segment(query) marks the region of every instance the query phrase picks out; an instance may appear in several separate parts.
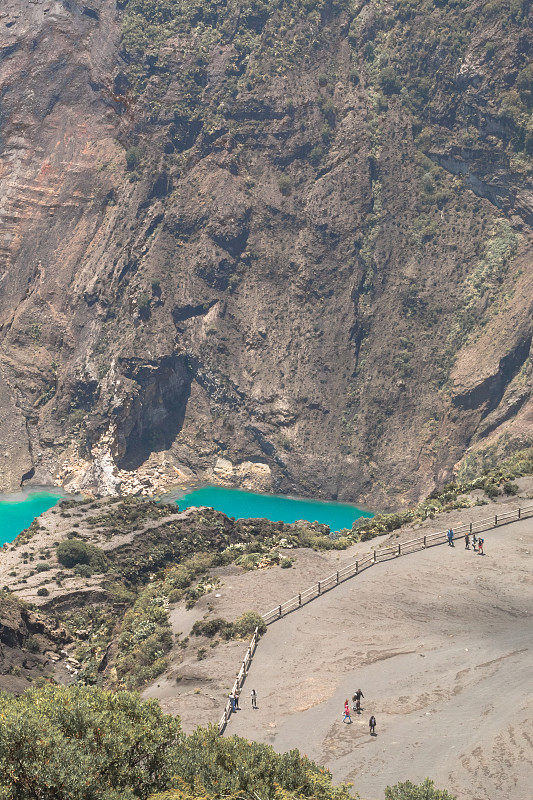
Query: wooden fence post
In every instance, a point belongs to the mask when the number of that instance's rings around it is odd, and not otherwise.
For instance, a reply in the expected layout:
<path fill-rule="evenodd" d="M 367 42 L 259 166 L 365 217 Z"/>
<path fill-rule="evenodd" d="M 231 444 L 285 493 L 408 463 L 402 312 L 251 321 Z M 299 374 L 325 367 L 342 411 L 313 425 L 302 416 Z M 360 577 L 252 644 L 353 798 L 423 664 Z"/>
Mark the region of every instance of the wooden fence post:
<path fill-rule="evenodd" d="M 423 547 L 426 548 L 426 535 L 424 535 L 423 538 Z"/>
<path fill-rule="evenodd" d="M 473 528 L 473 524 L 474 523 L 470 522 L 469 531 L 470 534 L 472 534 Z"/>
<path fill-rule="evenodd" d="M 355 566 L 355 574 L 358 574 L 359 566 L 359 564 L 357 560 L 356 559 Z"/>
<path fill-rule="evenodd" d="M 521 509 L 519 506 L 518 511 L 518 519 L 522 518 L 521 517 Z"/>
<path fill-rule="evenodd" d="M 322 594 L 321 593 L 321 584 L 319 580 L 318 585 L 318 595 Z"/>
<path fill-rule="evenodd" d="M 373 563 L 376 563 L 377 559 L 377 553 L 375 549 L 373 552 Z"/>
<path fill-rule="evenodd" d="M 299 592 L 298 599 L 298 605 L 301 606 L 302 604 L 301 592 L 300 594 Z"/>
<path fill-rule="evenodd" d="M 498 523 L 498 517 L 499 516 L 495 515 L 495 523 L 496 527 Z"/>
<path fill-rule="evenodd" d="M 339 583 L 339 573 L 337 570 L 336 575 L 336 582 L 338 586 Z"/>
<path fill-rule="evenodd" d="M 401 555 L 401 545 L 399 542 L 398 547 L 398 556 Z"/>
<path fill-rule="evenodd" d="M 283 606 L 279 605 L 279 617 L 283 616 L 282 615 L 282 607 Z"/>

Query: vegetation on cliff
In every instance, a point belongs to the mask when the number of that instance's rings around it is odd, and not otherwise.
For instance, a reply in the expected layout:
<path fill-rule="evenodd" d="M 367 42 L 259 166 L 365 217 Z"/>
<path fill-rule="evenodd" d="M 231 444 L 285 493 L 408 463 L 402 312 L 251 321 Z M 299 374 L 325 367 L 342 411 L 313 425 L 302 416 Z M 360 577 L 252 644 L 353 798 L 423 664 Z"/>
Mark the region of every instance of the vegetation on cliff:
<path fill-rule="evenodd" d="M 515 479 L 522 476 L 533 474 L 533 448 L 529 447 L 515 452 L 501 463 L 496 457 L 494 466 L 488 453 L 482 461 L 474 458 L 471 462 L 465 462 L 458 475 L 457 481 L 452 482 L 434 491 L 422 502 L 412 509 L 386 514 L 378 514 L 369 520 L 359 520 L 354 523 L 352 533 L 363 542 L 372 538 L 397 529 L 403 526 L 420 522 L 441 512 L 467 508 L 475 504 L 483 504 L 488 501 L 478 498 L 473 501 L 468 495 L 479 490 L 492 500 L 500 494 L 511 496 L 517 493 L 518 489 Z M 476 477 L 465 480 L 469 473 L 475 472 L 484 462 L 486 468 Z"/>
<path fill-rule="evenodd" d="M 327 89 L 339 78 L 368 86 L 376 109 L 385 109 L 389 98 L 398 97 L 418 127 L 420 149 L 440 146 L 458 124 L 463 128 L 459 144 L 468 149 L 501 147 L 505 151 L 533 154 L 533 129 L 530 118 L 533 105 L 533 66 L 528 58 L 526 30 L 531 9 L 530 0 L 495 0 L 487 4 L 476 0 L 396 0 L 388 5 L 379 0 L 364 3 L 352 0 L 293 0 L 288 4 L 272 0 L 249 0 L 221 5 L 169 0 L 120 0 L 119 6 L 124 9 L 122 44 L 128 75 L 136 92 L 145 92 L 156 118 L 160 108 L 168 115 L 167 91 L 174 77 L 170 66 L 177 57 L 181 65 L 179 99 L 170 107 L 177 121 L 196 125 L 197 134 L 204 123 L 226 122 L 231 115 L 231 102 L 239 93 L 253 97 L 253 92 L 275 76 L 309 63 L 313 52 L 339 28 L 348 36 L 352 65 L 344 76 L 327 69 L 319 77 L 319 86 Z M 435 186 L 429 163 L 423 177 L 426 204 L 445 205 L 452 197 Z M 322 147 L 328 143 L 338 112 L 332 100 L 316 91 L 330 133 L 322 135 Z M 214 82 L 212 63 L 216 49 L 224 53 L 222 76 Z M 483 129 L 493 119 L 490 145 Z M 505 69 L 510 56 L 514 66 L 511 74 Z M 188 149 L 186 138 L 179 149 Z"/>

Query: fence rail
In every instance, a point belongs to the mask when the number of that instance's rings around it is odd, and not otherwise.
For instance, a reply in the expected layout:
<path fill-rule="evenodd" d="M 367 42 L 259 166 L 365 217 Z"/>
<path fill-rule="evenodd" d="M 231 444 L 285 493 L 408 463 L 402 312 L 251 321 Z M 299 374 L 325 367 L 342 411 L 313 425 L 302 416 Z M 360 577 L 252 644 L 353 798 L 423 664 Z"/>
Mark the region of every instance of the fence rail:
<path fill-rule="evenodd" d="M 282 602 L 261 616 L 267 625 L 311 601 L 348 579 L 376 564 L 426 548 L 447 543 L 447 530 L 427 534 L 414 539 L 380 548 L 342 568 L 304 590 L 288 600 Z M 455 539 L 463 539 L 468 535 L 496 528 L 533 515 L 533 504 L 469 523 L 464 523 L 453 528 Z M 231 691 L 239 691 L 244 682 L 259 639 L 258 628 L 256 628 Z M 218 726 L 219 734 L 223 733 L 232 712 L 231 702 L 228 700 Z"/>

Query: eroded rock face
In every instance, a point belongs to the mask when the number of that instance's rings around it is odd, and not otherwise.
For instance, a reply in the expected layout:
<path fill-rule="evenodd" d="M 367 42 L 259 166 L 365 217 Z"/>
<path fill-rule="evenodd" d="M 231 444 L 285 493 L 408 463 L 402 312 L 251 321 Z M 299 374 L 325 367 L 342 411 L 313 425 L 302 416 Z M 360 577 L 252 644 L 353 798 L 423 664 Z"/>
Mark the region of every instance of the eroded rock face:
<path fill-rule="evenodd" d="M 57 663 L 60 659 L 59 652 L 71 639 L 63 625 L 54 623 L 45 617 L 27 609 L 15 599 L 4 596 L 0 598 L 0 687 L 5 691 L 19 693 L 28 687 L 32 681 L 44 675 L 61 679 L 65 677 Z"/>
<path fill-rule="evenodd" d="M 357 83 L 348 79 L 352 65 L 345 17 L 329 20 L 315 55 L 251 91 L 243 87 L 223 102 L 210 123 L 183 119 L 174 111 L 182 90 L 177 79 L 157 94 L 158 74 L 150 74 L 148 88 L 158 107 L 132 92 L 119 44 L 122 13 L 113 0 L 94 0 L 89 7 L 78 2 L 4 0 L 0 20 L 0 80 L 2 87 L 0 146 L 0 490 L 16 489 L 23 476 L 107 494 L 150 492 L 194 476 L 230 483 L 390 506 L 417 498 L 447 478 L 468 447 L 482 448 L 504 434 L 519 444 L 531 436 L 529 348 L 531 344 L 530 214 L 532 193 L 528 178 L 501 161 L 491 169 L 488 149 L 501 124 L 487 115 L 484 122 L 485 150 L 430 145 L 423 163 L 409 114 L 395 94 L 378 109 L 368 73 Z M 454 90 L 474 104 L 488 77 L 474 44 Z M 227 81 L 228 49 L 214 47 L 205 66 L 206 103 Z M 444 98 L 438 123 L 453 132 L 453 114 Z M 180 71 L 177 39 L 167 52 L 170 73 Z M 376 24 L 373 9 L 361 13 L 361 32 Z M 432 204 L 427 197 L 438 191 L 449 198 Z M 441 165 L 437 175 L 426 173 L 432 163 Z"/>

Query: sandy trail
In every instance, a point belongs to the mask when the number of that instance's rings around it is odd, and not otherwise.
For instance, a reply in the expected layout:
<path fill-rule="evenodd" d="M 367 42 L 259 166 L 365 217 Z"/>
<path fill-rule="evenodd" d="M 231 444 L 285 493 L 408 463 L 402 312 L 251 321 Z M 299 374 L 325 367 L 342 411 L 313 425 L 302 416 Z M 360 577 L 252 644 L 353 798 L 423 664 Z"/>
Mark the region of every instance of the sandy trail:
<path fill-rule="evenodd" d="M 260 644 L 243 691 L 244 709 L 231 719 L 227 731 L 272 744 L 279 752 L 295 747 L 331 769 L 336 781 L 350 781 L 365 800 L 382 800 L 385 786 L 408 779 L 418 782 L 428 775 L 464 800 L 530 800 L 533 796 L 533 694 L 532 690 L 533 594 L 533 520 L 528 520 L 485 534 L 487 555 L 482 557 L 464 549 L 462 541 L 454 548 L 440 546 L 376 566 L 271 626 Z M 360 686 L 365 694 L 362 714 L 350 725 L 342 723 L 343 702 Z M 252 712 L 248 699 L 252 687 L 259 692 L 259 710 Z M 377 738 L 369 737 L 368 718 L 372 712 L 377 717 Z"/>
<path fill-rule="evenodd" d="M 383 800 L 385 787 L 407 779 L 417 782 L 428 776 L 463 800 L 533 800 L 533 695 L 532 691 L 533 593 L 533 518 L 486 532 L 486 557 L 477 556 L 458 541 L 453 549 L 443 545 L 376 565 L 270 626 L 259 646 L 242 694 L 242 711 L 232 717 L 226 731 L 271 744 L 280 752 L 296 747 L 331 770 L 336 782 L 351 781 L 364 800 Z M 251 607 L 263 613 L 389 539 L 384 537 L 337 552 L 293 551 L 294 569 L 244 572 L 232 565 L 218 570 L 221 588 L 202 598 L 190 612 L 177 605 L 170 611 L 174 632 L 187 635 L 196 618 L 219 616 L 232 620 Z M 233 641 L 211 648 L 209 639 L 192 637 L 185 651 L 176 645 L 171 668 L 142 694 L 159 699 L 164 711 L 180 715 L 186 732 L 219 719 L 248 643 Z M 404 540 L 463 521 L 485 518 L 508 507 L 531 504 L 526 498 L 509 498 L 508 502 L 450 512 L 399 535 Z M 343 702 L 360 686 L 365 694 L 362 716 L 352 715 L 353 724 L 342 724 Z M 369 737 L 368 720 L 372 712 L 377 718 L 377 738 Z M 249 694 L 253 687 L 259 694 L 259 710 L 251 712 Z M 195 658 L 198 647 L 207 649 L 205 661 Z"/>

